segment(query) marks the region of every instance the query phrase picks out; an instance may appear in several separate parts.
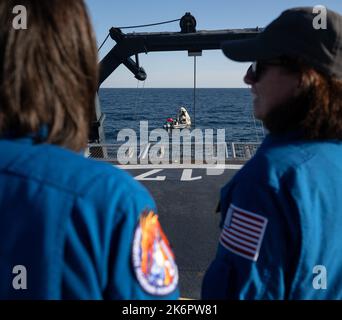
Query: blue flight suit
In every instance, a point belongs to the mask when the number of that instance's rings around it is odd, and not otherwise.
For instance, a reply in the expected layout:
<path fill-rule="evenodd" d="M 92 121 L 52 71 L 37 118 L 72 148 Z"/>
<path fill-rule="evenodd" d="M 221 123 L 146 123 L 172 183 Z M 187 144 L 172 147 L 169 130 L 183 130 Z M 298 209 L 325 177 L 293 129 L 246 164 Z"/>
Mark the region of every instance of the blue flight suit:
<path fill-rule="evenodd" d="M 298 132 L 284 135 L 268 135 L 253 158 L 247 163 L 221 191 L 221 234 L 216 257 L 207 271 L 202 285 L 202 299 L 342 299 L 342 141 L 302 141 Z"/>
<path fill-rule="evenodd" d="M 177 299 L 179 295 L 177 285 L 178 277 L 174 276 L 171 282 L 156 294 L 145 289 L 137 278 L 132 261 L 133 238 L 143 211 L 155 211 L 155 204 L 147 191 L 126 173 L 110 165 L 85 158 L 81 155 L 57 146 L 46 144 L 34 144 L 31 138 L 13 140 L 0 139 L 0 299 Z M 26 270 L 25 274 L 16 270 L 16 266 L 24 266 Z M 16 278 L 26 274 L 26 280 Z M 154 290 L 153 284 L 146 282 Z M 152 263 L 154 258 L 149 257 Z"/>

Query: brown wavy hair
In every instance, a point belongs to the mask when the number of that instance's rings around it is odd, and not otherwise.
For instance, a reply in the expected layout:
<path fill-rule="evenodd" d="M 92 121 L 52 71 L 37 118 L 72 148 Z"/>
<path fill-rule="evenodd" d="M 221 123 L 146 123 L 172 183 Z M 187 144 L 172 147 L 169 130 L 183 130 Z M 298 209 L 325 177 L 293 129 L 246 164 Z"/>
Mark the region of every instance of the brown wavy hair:
<path fill-rule="evenodd" d="M 63 146 L 73 150 L 79 151 L 86 146 L 91 122 L 95 106 L 95 96 L 97 88 L 98 69 L 97 64 L 97 49 L 95 39 L 88 14 L 83 0 L 0 0 L 0 136 L 21 137 L 31 135 L 35 137 L 37 143 L 45 142 Z M 15 5 L 22 5 L 26 7 L 28 17 L 26 30 L 15 30 L 12 25 L 15 16 L 12 12 Z M 43 128 L 47 134 L 41 134 Z"/>
<path fill-rule="evenodd" d="M 277 134 L 295 130 L 300 130 L 304 139 L 333 139 L 342 140 L 342 80 L 323 74 L 315 69 L 311 68 L 302 61 L 298 59 L 288 59 L 287 62 L 288 71 L 299 72 L 301 77 L 301 94 L 290 99 L 285 103 L 271 110 L 263 121 L 266 128 L 272 133 Z"/>

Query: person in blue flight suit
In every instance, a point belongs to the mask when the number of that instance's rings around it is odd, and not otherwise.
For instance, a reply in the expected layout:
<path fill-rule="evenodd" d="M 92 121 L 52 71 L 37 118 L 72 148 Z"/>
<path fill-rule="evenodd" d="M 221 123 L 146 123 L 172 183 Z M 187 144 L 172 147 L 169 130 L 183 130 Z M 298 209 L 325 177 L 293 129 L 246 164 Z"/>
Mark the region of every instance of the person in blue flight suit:
<path fill-rule="evenodd" d="M 263 122 L 269 133 L 255 155 L 233 178 L 221 191 L 220 207 L 222 216 L 221 233 L 216 257 L 209 267 L 203 280 L 202 299 L 342 299 L 342 187 L 342 17 L 338 13 L 322 8 L 317 12 L 313 7 L 287 9 L 254 39 L 224 42 L 222 46 L 223 51 L 227 57 L 240 62 L 255 61 L 248 70 L 244 80 L 251 87 L 255 116 Z"/>
<path fill-rule="evenodd" d="M 87 159 L 83 156 L 94 109 L 97 86 L 97 49 L 89 18 L 82 0 L 19 1 L 27 9 L 27 29 L 16 28 L 13 22 L 16 17 L 12 12 L 18 1 L 0 1 L 0 238 L 0 299 L 178 299 L 178 272 L 173 253 L 158 220 L 155 203 L 145 188 L 124 172 L 110 165 Z"/>

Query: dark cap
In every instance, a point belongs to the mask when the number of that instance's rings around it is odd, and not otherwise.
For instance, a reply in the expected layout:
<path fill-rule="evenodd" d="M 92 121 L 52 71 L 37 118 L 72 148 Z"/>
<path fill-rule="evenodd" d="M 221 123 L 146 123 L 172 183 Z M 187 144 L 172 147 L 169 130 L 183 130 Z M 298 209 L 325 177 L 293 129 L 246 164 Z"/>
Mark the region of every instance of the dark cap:
<path fill-rule="evenodd" d="M 251 39 L 226 41 L 222 43 L 222 50 L 227 57 L 233 60 L 242 62 L 274 59 L 282 56 L 286 56 L 296 58 L 300 58 L 307 64 L 327 75 L 334 76 L 338 78 L 342 78 L 342 16 L 335 12 L 327 9 L 326 29 L 316 29 L 317 19 L 319 24 L 322 22 L 314 11 L 314 7 L 303 7 L 301 8 L 295 8 L 284 11 L 277 19 L 272 22 L 256 37 Z"/>

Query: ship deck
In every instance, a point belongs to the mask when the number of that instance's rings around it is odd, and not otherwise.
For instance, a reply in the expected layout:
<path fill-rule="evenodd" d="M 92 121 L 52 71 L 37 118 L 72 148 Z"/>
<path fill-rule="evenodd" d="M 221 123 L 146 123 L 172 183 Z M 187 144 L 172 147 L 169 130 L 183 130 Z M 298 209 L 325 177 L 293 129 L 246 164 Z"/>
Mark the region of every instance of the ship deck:
<path fill-rule="evenodd" d="M 200 299 L 202 279 L 207 268 L 215 256 L 220 232 L 219 226 L 220 220 L 220 214 L 216 210 L 219 199 L 220 188 L 230 180 L 237 170 L 233 169 L 225 169 L 221 175 L 207 175 L 207 169 L 180 169 L 176 168 L 158 169 L 151 171 L 151 169 L 130 169 L 128 165 L 126 170 L 146 187 L 153 196 L 157 204 L 161 223 L 170 241 L 174 251 L 179 270 L 181 298 L 190 299 Z"/>
<path fill-rule="evenodd" d="M 148 153 L 150 145 L 137 150 L 134 146 L 132 153 L 128 148 L 125 156 L 129 159 L 136 159 L 135 164 L 119 165 L 116 155 L 121 154 L 116 145 L 91 145 L 89 151 L 90 157 L 116 165 L 128 172 L 148 189 L 157 203 L 159 217 L 163 227 L 171 243 L 175 254 L 180 276 L 180 285 L 181 297 L 187 299 L 201 299 L 201 286 L 204 274 L 216 253 L 220 231 L 219 225 L 220 221 L 220 214 L 216 212 L 221 189 L 256 151 L 259 143 L 233 143 L 225 146 L 226 156 L 224 163 L 218 166 L 198 163 L 194 161 L 195 149 L 193 145 L 191 149 L 191 163 L 186 163 L 179 161 L 166 164 L 150 164 Z M 183 157 L 183 152 L 179 155 Z"/>

